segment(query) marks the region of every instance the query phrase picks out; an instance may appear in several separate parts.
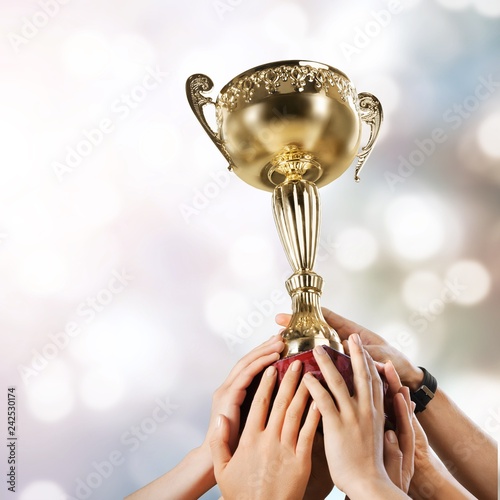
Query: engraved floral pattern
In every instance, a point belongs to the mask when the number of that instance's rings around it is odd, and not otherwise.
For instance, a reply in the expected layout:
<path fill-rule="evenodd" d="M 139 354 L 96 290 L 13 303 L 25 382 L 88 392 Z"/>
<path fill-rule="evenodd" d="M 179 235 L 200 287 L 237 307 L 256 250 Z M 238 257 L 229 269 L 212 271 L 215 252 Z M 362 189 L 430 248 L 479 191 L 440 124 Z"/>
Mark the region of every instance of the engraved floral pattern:
<path fill-rule="evenodd" d="M 303 92 L 308 82 L 313 84 L 318 91 L 328 92 L 330 88 L 335 88 L 343 101 L 351 100 L 359 111 L 359 101 L 354 86 L 347 78 L 329 69 L 317 68 L 307 65 L 303 66 L 293 65 L 283 65 L 275 68 L 268 68 L 242 77 L 232 83 L 225 91 L 220 93 L 217 102 L 218 106 L 223 107 L 233 112 L 237 108 L 241 98 L 246 104 L 252 101 L 256 88 L 264 87 L 270 95 L 277 92 L 282 82 L 289 82 L 296 92 Z"/>

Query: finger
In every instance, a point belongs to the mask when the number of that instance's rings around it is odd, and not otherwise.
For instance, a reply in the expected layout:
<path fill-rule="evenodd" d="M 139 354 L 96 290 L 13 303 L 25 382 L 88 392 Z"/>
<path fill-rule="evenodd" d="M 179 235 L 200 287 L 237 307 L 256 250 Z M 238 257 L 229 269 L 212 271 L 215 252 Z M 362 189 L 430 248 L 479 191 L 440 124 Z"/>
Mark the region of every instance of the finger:
<path fill-rule="evenodd" d="M 275 321 L 277 324 L 286 328 L 287 327 L 289 323 L 291 318 L 291 314 L 284 313 L 280 313 L 276 315 L 275 320 Z"/>
<path fill-rule="evenodd" d="M 392 482 L 399 488 L 402 488 L 403 483 L 402 474 L 402 470 L 403 454 L 399 448 L 398 439 L 395 432 L 391 430 L 385 431 L 384 442 L 384 448 L 383 453 L 384 465 L 387 473 Z"/>
<path fill-rule="evenodd" d="M 365 342 L 364 346 L 370 354 L 374 360 L 378 362 L 385 363 L 391 359 L 391 357 L 386 347 L 387 346 L 370 344 L 366 345 Z"/>
<path fill-rule="evenodd" d="M 231 391 L 234 391 L 236 399 L 233 404 L 241 405 L 246 395 L 245 391 L 250 385 L 254 379 L 263 369 L 277 361 L 280 357 L 279 353 L 275 352 L 261 357 L 252 362 L 249 366 L 245 367 L 236 377 L 232 382 L 230 387 Z"/>
<path fill-rule="evenodd" d="M 313 351 L 314 357 L 322 373 L 326 383 L 332 394 L 335 399 L 338 409 L 346 412 L 352 408 L 348 389 L 344 379 L 325 350 L 322 346 L 316 346 Z"/>
<path fill-rule="evenodd" d="M 414 431 L 415 437 L 415 446 L 420 452 L 428 448 L 428 440 L 424 430 L 423 429 L 415 414 L 413 412 L 412 419 L 412 426 Z"/>
<path fill-rule="evenodd" d="M 354 322 L 343 317 L 324 307 L 322 307 L 323 315 L 328 324 L 336 330 L 342 340 L 346 340 L 352 333 L 359 332 L 364 329 L 363 327 Z"/>
<path fill-rule="evenodd" d="M 316 378 L 309 372 L 304 375 L 303 380 L 304 384 L 307 388 L 317 408 L 326 422 L 330 421 L 330 425 L 337 425 L 339 418 L 339 411 L 332 397 Z"/>
<path fill-rule="evenodd" d="M 281 442 L 282 442 L 294 448 L 296 447 L 301 423 L 308 402 L 310 398 L 310 394 L 304 383 L 301 383 L 298 388 L 286 413 L 281 434 Z"/>
<path fill-rule="evenodd" d="M 214 468 L 214 472 L 216 479 L 225 468 L 232 457 L 232 456 L 229 446 L 230 427 L 228 419 L 223 415 L 219 415 L 217 421 L 217 425 L 212 435 L 210 442 L 210 447 Z"/>
<path fill-rule="evenodd" d="M 284 420 L 295 393 L 298 384 L 300 379 L 302 368 L 302 364 L 300 360 L 294 360 L 288 368 L 283 379 L 280 384 L 278 392 L 274 400 L 267 427 L 271 432 L 275 432 L 280 437 Z"/>
<path fill-rule="evenodd" d="M 414 468 L 415 441 L 415 433 L 413 428 L 412 419 L 413 411 L 412 413 L 411 405 L 405 399 L 405 398 L 401 392 L 394 397 L 394 403 L 396 418 L 398 440 L 400 449 L 402 453 L 402 469 L 403 477 L 410 478 L 413 476 Z M 401 388 L 402 391 L 408 388 Z"/>
<path fill-rule="evenodd" d="M 396 371 L 392 361 L 388 360 L 384 365 L 384 374 L 388 384 L 390 392 L 393 395 L 397 394 L 402 386 L 399 376 Z"/>
<path fill-rule="evenodd" d="M 347 340 L 350 335 L 354 333 L 358 333 L 365 347 L 370 346 L 382 346 L 388 343 L 380 336 L 366 328 L 331 311 L 323 307 L 322 311 L 326 321 L 331 326 L 337 331 L 341 340 Z M 378 361 L 387 361 L 379 358 L 371 353 L 373 358 Z"/>
<path fill-rule="evenodd" d="M 276 382 L 276 369 L 274 366 L 270 366 L 265 371 L 255 395 L 253 399 L 245 427 L 243 431 L 242 437 L 256 433 L 264 430 L 266 422 L 273 390 Z"/>
<path fill-rule="evenodd" d="M 279 353 L 283 350 L 284 346 L 282 337 L 278 334 L 273 336 L 262 344 L 255 348 L 242 358 L 237 363 L 231 371 L 224 383 L 230 385 L 240 372 L 258 358 L 273 353 Z"/>
<path fill-rule="evenodd" d="M 300 456 L 311 457 L 315 434 L 322 414 L 318 410 L 317 405 L 313 402 L 310 406 L 306 419 L 302 428 L 300 431 L 295 450 L 296 450 L 296 454 Z"/>
<path fill-rule="evenodd" d="M 384 386 L 382 380 L 375 363 L 367 351 L 363 349 L 368 367 L 369 368 L 372 384 L 372 390 L 373 402 L 375 407 L 378 411 L 380 415 L 384 415 Z"/>
<path fill-rule="evenodd" d="M 372 404 L 373 393 L 372 388 L 372 379 L 361 340 L 358 334 L 352 334 L 348 340 L 352 364 L 355 395 L 359 401 L 365 404 Z"/>
<path fill-rule="evenodd" d="M 348 341 L 346 340 L 342 340 L 342 342 L 341 342 L 344 349 L 345 354 L 350 355 Z"/>

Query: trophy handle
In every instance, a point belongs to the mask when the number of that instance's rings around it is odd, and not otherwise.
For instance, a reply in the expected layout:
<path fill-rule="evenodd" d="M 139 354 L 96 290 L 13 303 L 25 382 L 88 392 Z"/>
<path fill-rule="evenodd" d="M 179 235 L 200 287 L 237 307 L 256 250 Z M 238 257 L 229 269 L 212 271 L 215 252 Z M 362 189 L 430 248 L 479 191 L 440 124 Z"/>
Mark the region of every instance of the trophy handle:
<path fill-rule="evenodd" d="M 380 101 L 373 95 L 369 93 L 358 93 L 359 101 L 361 120 L 370 126 L 370 136 L 368 142 L 357 155 L 358 161 L 355 171 L 355 181 L 359 182 L 360 179 L 359 174 L 373 147 L 374 143 L 378 136 L 381 123 L 383 119 L 383 111 Z"/>
<path fill-rule="evenodd" d="M 201 74 L 193 74 L 187 79 L 186 86 L 186 92 L 188 101 L 192 110 L 202 126 L 213 142 L 229 163 L 229 171 L 234 168 L 233 162 L 222 141 L 219 136 L 219 134 L 213 131 L 206 119 L 202 108 L 207 104 L 216 105 L 211 97 L 202 95 L 213 88 L 213 83 L 209 76 Z"/>

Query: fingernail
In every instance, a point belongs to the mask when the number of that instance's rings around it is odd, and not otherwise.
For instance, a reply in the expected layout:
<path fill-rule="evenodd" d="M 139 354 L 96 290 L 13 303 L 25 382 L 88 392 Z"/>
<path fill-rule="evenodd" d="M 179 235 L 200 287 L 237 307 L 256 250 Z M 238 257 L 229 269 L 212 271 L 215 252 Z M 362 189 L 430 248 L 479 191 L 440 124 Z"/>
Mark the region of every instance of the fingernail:
<path fill-rule="evenodd" d="M 412 412 L 415 412 L 416 405 L 417 404 L 412 401 L 411 404 Z"/>
<path fill-rule="evenodd" d="M 222 421 L 222 417 L 220 414 L 217 418 L 216 425 L 216 426 L 218 429 L 221 425 Z"/>
<path fill-rule="evenodd" d="M 393 444 L 397 443 L 397 437 L 393 430 L 388 430 L 386 433 L 387 440 L 391 443 Z"/>
<path fill-rule="evenodd" d="M 297 360 L 293 361 L 290 367 L 293 372 L 296 372 L 300 370 L 302 364 L 300 360 Z"/>
<path fill-rule="evenodd" d="M 269 366 L 266 371 L 267 376 L 271 377 L 272 376 L 276 373 L 276 368 L 273 366 Z"/>
<path fill-rule="evenodd" d="M 362 346 L 362 342 L 360 337 L 357 333 L 353 333 L 349 338 L 353 338 L 352 339 L 358 346 Z"/>
<path fill-rule="evenodd" d="M 314 410 L 317 410 L 317 405 L 315 401 L 313 401 L 312 405 L 312 409 Z"/>
<path fill-rule="evenodd" d="M 326 354 L 326 352 L 323 347 L 324 346 L 319 345 L 314 348 L 314 351 L 316 354 L 321 356 Z"/>

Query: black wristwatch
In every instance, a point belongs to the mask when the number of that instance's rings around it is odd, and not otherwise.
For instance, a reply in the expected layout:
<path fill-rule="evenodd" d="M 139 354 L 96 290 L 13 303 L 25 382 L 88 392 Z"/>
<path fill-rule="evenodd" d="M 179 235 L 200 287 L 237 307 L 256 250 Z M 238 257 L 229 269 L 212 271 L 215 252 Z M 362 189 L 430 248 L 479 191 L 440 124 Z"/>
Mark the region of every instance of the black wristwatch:
<path fill-rule="evenodd" d="M 415 392 L 411 391 L 411 400 L 416 404 L 415 413 L 418 413 L 424 411 L 429 402 L 434 398 L 437 388 L 437 382 L 435 378 L 423 367 L 418 367 L 423 371 L 424 375 L 423 381 L 419 389 Z"/>

